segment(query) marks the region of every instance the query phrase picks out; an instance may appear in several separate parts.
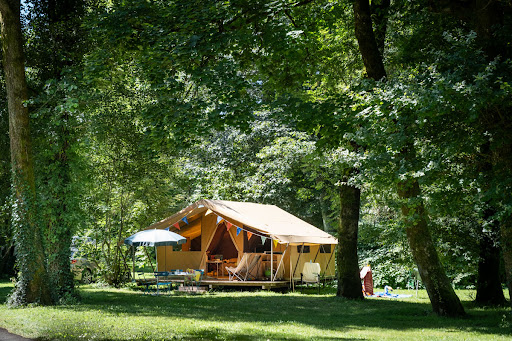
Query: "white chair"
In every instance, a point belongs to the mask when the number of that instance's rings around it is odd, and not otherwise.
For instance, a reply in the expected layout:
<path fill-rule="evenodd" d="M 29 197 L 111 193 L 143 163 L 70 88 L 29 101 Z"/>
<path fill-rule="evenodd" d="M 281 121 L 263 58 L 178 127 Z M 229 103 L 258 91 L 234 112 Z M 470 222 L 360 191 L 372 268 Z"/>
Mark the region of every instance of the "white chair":
<path fill-rule="evenodd" d="M 301 277 L 301 283 L 303 284 L 316 283 L 318 286 L 318 290 L 320 293 L 320 278 L 321 268 L 319 263 L 306 262 L 308 263 L 304 263 L 303 272 L 302 270 Z"/>

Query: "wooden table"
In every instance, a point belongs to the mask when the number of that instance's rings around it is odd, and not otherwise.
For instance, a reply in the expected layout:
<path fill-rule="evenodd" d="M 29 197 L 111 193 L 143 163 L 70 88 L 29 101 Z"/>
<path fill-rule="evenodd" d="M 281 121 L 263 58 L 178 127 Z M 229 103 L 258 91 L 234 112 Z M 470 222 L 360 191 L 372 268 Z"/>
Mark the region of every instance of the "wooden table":
<path fill-rule="evenodd" d="M 219 259 L 214 259 L 212 260 L 207 260 L 206 263 L 209 264 L 215 264 L 216 266 L 217 279 L 219 276 L 219 265 L 223 264 L 223 261 Z M 224 268 L 225 267 L 221 266 L 222 276 L 224 276 Z"/>

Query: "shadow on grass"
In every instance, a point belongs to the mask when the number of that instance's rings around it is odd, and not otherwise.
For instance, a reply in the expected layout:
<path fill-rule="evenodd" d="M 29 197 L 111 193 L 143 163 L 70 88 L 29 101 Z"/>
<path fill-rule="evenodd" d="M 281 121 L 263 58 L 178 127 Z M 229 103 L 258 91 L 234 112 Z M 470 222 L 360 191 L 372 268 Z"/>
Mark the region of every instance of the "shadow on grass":
<path fill-rule="evenodd" d="M 391 300 L 367 299 L 360 301 L 349 300 L 337 297 L 331 293 L 318 295 L 315 290 L 306 290 L 306 294 L 285 294 L 254 292 L 219 292 L 201 295 L 180 295 L 176 294 L 155 296 L 145 295 L 138 291 L 106 289 L 93 289 L 89 287 L 80 288 L 82 299 L 81 304 L 55 307 L 55 309 L 79 312 L 98 311 L 108 315 L 122 318 L 134 316 L 139 317 L 165 318 L 169 317 L 207 321 L 213 323 L 220 321 L 258 323 L 275 326 L 293 324 L 311 326 L 319 329 L 343 332 L 350 329 L 362 330 L 372 328 L 393 331 L 401 331 L 425 329 L 443 329 L 452 332 L 462 331 L 480 334 L 490 334 L 506 336 L 512 335 L 512 329 L 499 326 L 504 314 L 508 314 L 507 309 L 477 309 L 468 302 L 464 302 L 469 317 L 461 319 L 454 319 L 438 317 L 432 313 L 430 303 Z M 181 337 L 186 340 L 215 339 L 221 335 L 223 339 L 240 340 L 251 340 L 255 335 L 246 335 L 242 332 L 232 332 L 214 328 L 214 330 L 205 329 L 193 331 Z M 295 340 L 292 336 L 273 331 L 271 339 Z M 0 302 L 4 301 L 11 288 L 0 286 Z M 146 340 L 143 335 L 138 336 L 134 335 L 134 339 Z M 320 336 L 314 339 L 332 340 L 330 338 Z"/>
<path fill-rule="evenodd" d="M 500 327 L 500 322 L 506 309 L 472 309 L 467 306 L 468 316 L 462 319 L 441 318 L 433 314 L 428 300 L 424 303 L 390 300 L 367 299 L 360 301 L 349 300 L 330 295 L 276 294 L 248 293 L 241 294 L 225 292 L 202 295 L 178 295 L 174 294 L 157 296 L 145 295 L 139 292 L 103 290 L 82 290 L 83 304 L 72 306 L 63 306 L 58 309 L 70 309 L 76 311 L 98 310 L 119 316 L 128 315 L 159 317 L 175 317 L 216 321 L 275 323 L 277 321 L 284 323 L 296 323 L 313 326 L 317 328 L 342 331 L 346 328 L 377 328 L 400 331 L 425 328 L 459 330 L 485 334 L 512 335 L 512 330 Z"/>
<path fill-rule="evenodd" d="M 6 303 L 5 302 L 6 300 L 8 295 L 10 294 L 13 289 L 14 288 L 10 285 L 7 285 L 8 282 L 6 281 L 2 281 L 0 284 L 6 284 L 4 285 L 0 285 L 0 304 Z"/>

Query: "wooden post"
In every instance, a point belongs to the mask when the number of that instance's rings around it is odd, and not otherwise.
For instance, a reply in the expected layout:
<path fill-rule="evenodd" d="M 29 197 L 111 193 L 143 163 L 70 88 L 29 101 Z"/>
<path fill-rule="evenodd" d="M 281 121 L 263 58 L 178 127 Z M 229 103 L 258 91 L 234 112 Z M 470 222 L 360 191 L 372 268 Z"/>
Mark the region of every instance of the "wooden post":
<path fill-rule="evenodd" d="M 273 247 L 274 243 L 273 242 L 273 238 L 271 241 L 271 259 L 270 264 L 271 262 L 270 266 L 271 270 L 271 282 L 275 281 L 274 280 L 273 271 Z"/>
<path fill-rule="evenodd" d="M 292 292 L 294 292 L 294 281 L 292 275 L 292 251 L 290 254 L 290 268 L 289 266 L 290 277 L 292 288 Z"/>

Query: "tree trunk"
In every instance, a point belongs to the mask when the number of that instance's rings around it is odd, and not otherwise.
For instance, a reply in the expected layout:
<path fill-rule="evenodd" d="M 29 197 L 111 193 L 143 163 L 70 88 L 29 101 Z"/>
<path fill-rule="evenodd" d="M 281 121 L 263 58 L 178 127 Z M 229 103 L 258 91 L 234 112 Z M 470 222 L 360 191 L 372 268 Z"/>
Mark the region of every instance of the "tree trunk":
<path fill-rule="evenodd" d="M 406 226 L 406 232 L 412 254 L 417 265 L 422 280 L 425 286 L 432 305 L 433 311 L 438 315 L 455 317 L 465 315 L 465 312 L 459 299 L 455 293 L 440 261 L 431 236 L 423 203 L 418 182 L 414 179 L 409 179 L 398 182 L 398 195 L 403 202 L 401 206 L 404 222 Z"/>
<path fill-rule="evenodd" d="M 337 252 L 338 284 L 337 295 L 348 298 L 362 299 L 363 297 L 359 275 L 359 268 L 357 250 L 358 225 L 360 210 L 360 189 L 350 186 L 347 184 L 343 184 L 340 189 L 340 225 L 338 233 L 338 254 Z M 360 50 L 367 73 L 368 77 L 379 80 L 386 76 L 384 66 L 376 42 L 372 26 L 370 7 L 368 0 L 356 0 L 353 6 L 355 21 L 355 34 L 358 40 Z M 353 169 L 349 171 L 349 175 L 357 170 Z"/>
<path fill-rule="evenodd" d="M 499 238 L 499 227 L 498 222 L 494 220 L 494 216 L 497 212 L 495 205 L 491 200 L 487 200 L 485 209 L 482 217 L 484 222 L 481 227 L 479 245 L 480 251 L 478 268 L 476 303 L 482 305 L 505 305 L 505 299 L 501 284 L 500 268 L 501 252 L 498 242 Z M 482 158 L 477 168 L 478 173 L 484 174 L 485 192 L 490 191 L 493 175 L 492 155 L 490 142 L 481 145 L 481 149 Z"/>
<path fill-rule="evenodd" d="M 59 297 L 65 297 L 69 295 L 76 295 L 69 259 L 69 251 L 73 235 L 76 228 L 72 216 L 76 213 L 76 209 L 74 197 L 77 193 L 69 191 L 72 181 L 72 173 L 69 154 L 76 139 L 73 133 L 72 113 L 65 111 L 61 113 L 55 113 L 57 120 L 51 127 L 55 139 L 51 143 L 59 147 L 49 161 L 51 168 L 56 170 L 47 175 L 46 183 L 58 184 L 47 189 L 52 200 L 50 211 L 53 212 L 52 219 L 48 219 L 49 237 L 48 249 L 49 259 L 49 272 L 52 278 L 53 288 Z M 35 10 L 41 13 L 46 23 L 39 22 L 40 30 L 48 40 L 44 50 L 40 50 L 39 63 L 44 60 L 46 67 L 36 66 L 42 69 L 41 76 L 43 81 L 52 80 L 62 81 L 62 72 L 66 66 L 76 65 L 81 59 L 84 51 L 81 38 L 80 19 L 84 11 L 84 1 L 78 0 L 48 0 L 36 3 Z M 48 105 L 58 105 L 50 101 Z"/>
<path fill-rule="evenodd" d="M 359 268 L 357 250 L 358 227 L 360 204 L 360 189 L 347 184 L 343 184 L 340 189 L 340 224 L 338 232 L 338 241 L 337 264 L 338 281 L 337 296 L 354 299 L 363 299 L 361 283 L 359 276 Z"/>
<path fill-rule="evenodd" d="M 502 222 L 500 227 L 501 237 L 501 246 L 503 254 L 503 258 L 505 267 L 506 278 L 506 282 L 509 292 L 509 298 L 511 306 L 512 304 L 512 218 L 508 217 L 508 219 L 506 219 Z"/>
<path fill-rule="evenodd" d="M 75 229 L 69 216 L 74 213 L 69 211 L 68 200 L 73 200 L 69 192 L 69 188 L 71 183 L 71 172 L 68 157 L 69 143 L 70 133 L 68 128 L 69 114 L 66 112 L 61 115 L 60 120 L 59 142 L 60 147 L 58 152 L 54 155 L 51 161 L 55 170 L 49 177 L 48 181 L 57 184 L 48 190 L 52 198 L 52 203 L 51 211 L 54 212 L 53 219 L 49 219 L 48 225 L 49 239 L 48 243 L 49 265 L 49 273 L 51 277 L 53 289 L 58 298 L 64 298 L 69 295 L 76 295 L 69 257 L 69 252 L 71 245 L 73 233 Z"/>
<path fill-rule="evenodd" d="M 325 193 L 322 193 L 318 198 L 319 203 L 321 212 L 323 229 L 325 231 L 329 231 L 331 230 L 331 226 L 329 216 L 329 209 Z"/>
<path fill-rule="evenodd" d="M 379 52 L 382 58 L 384 53 L 385 41 L 388 19 L 388 11 L 390 4 L 390 0 L 373 0 L 371 4 L 371 9 L 373 21 L 375 27 L 374 29 L 375 41 Z"/>
<path fill-rule="evenodd" d="M 348 298 L 359 299 L 363 298 L 361 283 L 359 276 L 359 269 L 357 249 L 358 226 L 360 211 L 360 189 L 350 186 L 347 184 L 343 184 L 340 189 L 340 226 L 338 232 L 338 243 L 337 260 L 338 284 L 337 295 Z M 356 0 L 353 6 L 355 21 L 355 34 L 358 40 L 360 50 L 367 73 L 368 77 L 379 80 L 385 77 L 386 75 L 382 59 L 377 46 L 372 26 L 370 7 L 368 0 Z M 347 179 L 352 174 L 357 169 L 351 169 L 348 173 Z"/>
<path fill-rule="evenodd" d="M 376 80 L 380 80 L 386 76 L 386 72 L 384 66 L 381 54 L 378 47 L 373 29 L 369 0 L 355 0 L 353 6 L 355 25 L 355 33 L 358 43 L 359 48 L 368 77 Z M 384 42 L 384 36 L 379 38 Z"/>
<path fill-rule="evenodd" d="M 24 67 L 23 44 L 20 19 L 20 0 L 0 0 L 1 26 L 4 70 L 7 94 L 9 118 L 9 129 L 13 186 L 15 193 L 15 203 L 13 209 L 13 221 L 18 273 L 18 277 L 15 290 L 10 297 L 11 304 L 20 305 L 31 303 L 53 304 L 45 267 L 45 258 L 40 227 L 35 221 L 36 216 L 34 168 L 31 153 L 31 138 L 29 128 L 29 116 L 28 109 L 23 104 L 28 98 Z"/>
<path fill-rule="evenodd" d="M 478 268 L 477 291 L 475 302 L 481 305 L 504 305 L 506 302 L 501 284 L 500 271 L 500 264 L 501 256 L 500 249 L 497 243 L 498 239 L 497 225 L 495 221 L 490 224 L 492 231 L 481 231 L 480 248 L 480 255 Z M 485 214 L 489 220 L 493 214 L 493 213 L 488 210 Z"/>

